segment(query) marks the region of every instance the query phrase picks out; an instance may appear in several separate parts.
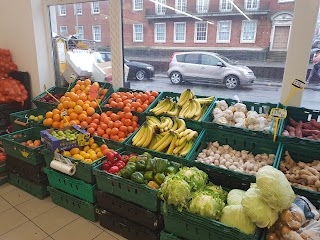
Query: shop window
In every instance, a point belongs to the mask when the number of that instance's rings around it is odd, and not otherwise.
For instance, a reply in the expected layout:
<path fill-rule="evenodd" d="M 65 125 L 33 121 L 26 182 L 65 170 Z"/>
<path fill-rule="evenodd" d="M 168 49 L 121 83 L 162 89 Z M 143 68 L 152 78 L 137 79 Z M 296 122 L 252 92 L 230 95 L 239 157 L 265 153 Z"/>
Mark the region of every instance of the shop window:
<path fill-rule="evenodd" d="M 177 43 L 184 43 L 186 40 L 186 23 L 184 22 L 175 22 L 174 25 L 174 42 Z"/>
<path fill-rule="evenodd" d="M 93 40 L 97 42 L 101 42 L 101 26 L 99 25 L 95 25 L 97 26 L 92 26 L 92 30 L 93 34 L 92 33 L 93 37 Z"/>
<path fill-rule="evenodd" d="M 195 42 L 198 43 L 206 43 L 207 41 L 207 30 L 208 26 L 207 22 L 196 22 L 195 25 Z"/>
<path fill-rule="evenodd" d="M 219 5 L 219 9 L 221 12 L 225 12 L 232 11 L 233 7 L 232 3 L 230 3 L 234 1 L 232 0 L 220 0 Z"/>
<path fill-rule="evenodd" d="M 68 35 L 68 30 L 67 26 L 60 26 L 60 35 L 64 36 Z"/>
<path fill-rule="evenodd" d="M 74 4 L 74 15 L 82 15 L 82 3 L 76 3 L 78 4 Z"/>
<path fill-rule="evenodd" d="M 242 21 L 241 41 L 239 42 L 244 43 L 253 43 L 255 42 L 257 27 L 257 22 L 255 21 L 243 20 L 245 21 Z"/>
<path fill-rule="evenodd" d="M 219 43 L 230 43 L 231 33 L 231 27 L 232 21 L 219 21 L 218 24 L 217 31 L 217 35 L 216 42 Z"/>
<path fill-rule="evenodd" d="M 133 11 L 142 11 L 143 9 L 143 0 L 133 0 Z"/>
<path fill-rule="evenodd" d="M 66 5 L 60 5 L 58 6 L 59 16 L 66 16 Z"/>
<path fill-rule="evenodd" d="M 166 11 L 166 7 L 164 5 L 166 5 L 166 0 L 159 0 L 157 1 L 158 3 L 155 3 L 155 13 L 158 15 L 165 15 Z M 163 5 L 157 4 L 159 3 L 164 4 Z"/>
<path fill-rule="evenodd" d="M 91 13 L 94 14 L 99 14 L 100 13 L 100 9 L 99 2 L 92 2 L 91 5 Z"/>
<path fill-rule="evenodd" d="M 84 27 L 82 26 L 78 26 L 78 33 L 77 30 L 77 26 L 75 26 L 76 31 L 78 35 L 78 39 L 84 39 Z"/>
<path fill-rule="evenodd" d="M 154 35 L 155 39 L 154 38 L 155 43 L 165 43 L 166 41 L 166 24 L 164 23 L 155 23 L 155 28 L 154 33 L 155 31 Z"/>
<path fill-rule="evenodd" d="M 186 12 L 187 10 L 187 0 L 176 0 L 175 3 L 175 8 L 180 11 Z M 179 13 L 178 11 L 177 13 Z"/>
<path fill-rule="evenodd" d="M 133 27 L 133 42 L 143 42 L 143 24 L 134 24 Z"/>
<path fill-rule="evenodd" d="M 197 0 L 197 6 L 196 4 L 197 13 L 207 13 L 209 9 L 209 0 Z"/>
<path fill-rule="evenodd" d="M 259 2 L 261 1 L 257 0 L 245 0 L 245 9 L 248 10 L 258 10 L 259 6 Z"/>

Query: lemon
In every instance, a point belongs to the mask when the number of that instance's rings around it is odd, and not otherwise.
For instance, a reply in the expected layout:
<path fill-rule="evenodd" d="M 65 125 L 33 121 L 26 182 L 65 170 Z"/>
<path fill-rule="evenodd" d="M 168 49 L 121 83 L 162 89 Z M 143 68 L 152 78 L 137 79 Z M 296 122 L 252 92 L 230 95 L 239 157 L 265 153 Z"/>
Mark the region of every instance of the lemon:
<path fill-rule="evenodd" d="M 98 148 L 98 144 L 94 143 L 91 145 L 91 149 L 95 150 L 96 149 Z"/>
<path fill-rule="evenodd" d="M 82 156 L 86 159 L 90 159 L 90 154 L 88 153 L 86 153 L 85 156 Z"/>
<path fill-rule="evenodd" d="M 44 119 L 43 118 L 43 115 L 39 115 L 38 118 L 40 120 Z"/>
<path fill-rule="evenodd" d="M 100 147 L 99 147 L 95 149 L 95 151 L 97 154 L 100 150 L 101 151 Z"/>
<path fill-rule="evenodd" d="M 89 145 L 90 145 L 94 144 L 94 140 L 95 139 L 91 138 L 89 140 Z"/>
<path fill-rule="evenodd" d="M 90 155 L 90 159 L 93 161 L 98 159 L 97 155 L 95 153 L 91 153 Z"/>
<path fill-rule="evenodd" d="M 72 159 L 73 157 L 74 159 L 83 161 L 85 159 L 79 154 L 76 154 L 72 155 Z"/>
<path fill-rule="evenodd" d="M 84 159 L 83 162 L 90 164 L 92 163 L 92 160 L 90 159 Z"/>
<path fill-rule="evenodd" d="M 83 151 L 88 152 L 88 150 L 91 148 L 89 146 L 85 146 L 83 150 Z"/>
<path fill-rule="evenodd" d="M 96 152 L 92 149 L 90 149 L 86 152 L 90 154 L 92 153 L 94 153 Z"/>
<path fill-rule="evenodd" d="M 97 153 L 97 157 L 100 158 L 104 156 L 102 152 L 100 151 L 98 152 Z"/>
<path fill-rule="evenodd" d="M 79 154 L 80 153 L 80 149 L 78 148 L 72 148 L 70 151 L 71 155 Z"/>
<path fill-rule="evenodd" d="M 64 156 L 71 157 L 71 153 L 68 151 L 64 151 L 62 155 Z"/>
<path fill-rule="evenodd" d="M 86 158 L 85 157 L 87 153 L 84 151 L 80 151 L 79 155 L 80 154 L 82 157 Z"/>

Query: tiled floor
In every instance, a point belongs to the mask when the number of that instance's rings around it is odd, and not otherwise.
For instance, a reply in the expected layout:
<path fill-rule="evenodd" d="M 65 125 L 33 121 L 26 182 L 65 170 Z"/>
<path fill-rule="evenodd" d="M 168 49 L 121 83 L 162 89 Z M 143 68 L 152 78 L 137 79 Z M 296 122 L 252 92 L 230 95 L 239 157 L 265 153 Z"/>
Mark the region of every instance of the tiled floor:
<path fill-rule="evenodd" d="M 117 234 L 102 228 L 98 222 L 91 222 L 63 208 L 52 203 L 50 196 L 44 200 L 40 200 L 8 183 L 0 186 L 0 240 L 74 240 L 122 240 L 126 239 Z"/>

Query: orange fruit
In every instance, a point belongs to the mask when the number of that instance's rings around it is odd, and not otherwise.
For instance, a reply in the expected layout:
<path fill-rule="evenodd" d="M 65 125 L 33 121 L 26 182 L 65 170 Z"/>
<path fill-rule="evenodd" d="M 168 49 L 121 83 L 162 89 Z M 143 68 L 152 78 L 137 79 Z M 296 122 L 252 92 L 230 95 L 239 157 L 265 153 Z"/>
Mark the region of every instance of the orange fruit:
<path fill-rule="evenodd" d="M 93 118 L 92 123 L 94 123 L 98 125 L 100 124 L 100 120 L 98 119 L 94 119 Z"/>
<path fill-rule="evenodd" d="M 100 114 L 96 113 L 95 113 L 91 116 L 93 120 L 96 119 L 100 120 Z"/>
<path fill-rule="evenodd" d="M 94 128 L 90 127 L 87 129 L 87 133 L 88 131 L 91 135 L 94 134 L 95 130 Z"/>
<path fill-rule="evenodd" d="M 62 119 L 61 118 L 60 114 L 54 114 L 52 119 L 54 119 L 52 120 L 58 122 Z"/>
<path fill-rule="evenodd" d="M 78 116 L 78 120 L 81 121 L 85 121 L 87 119 L 87 115 L 82 113 Z"/>
<path fill-rule="evenodd" d="M 51 118 L 46 118 L 43 122 L 44 125 L 47 126 L 51 126 L 53 123 L 53 119 Z"/>
<path fill-rule="evenodd" d="M 61 103 L 65 101 L 66 99 L 65 95 L 64 97 L 63 95 L 59 100 Z"/>
<path fill-rule="evenodd" d="M 146 104 L 142 104 L 141 107 L 143 110 L 143 111 L 147 109 L 148 107 L 148 105 Z"/>
<path fill-rule="evenodd" d="M 118 104 L 114 101 L 113 100 L 110 104 L 110 105 L 112 108 L 116 108 Z"/>
<path fill-rule="evenodd" d="M 70 97 L 72 101 L 76 102 L 79 98 L 79 96 L 77 94 L 73 93 L 72 92 Z"/>
<path fill-rule="evenodd" d="M 139 106 L 136 110 L 138 111 L 136 112 L 143 112 L 144 110 L 140 107 Z"/>
<path fill-rule="evenodd" d="M 64 101 L 62 104 L 64 109 L 68 109 L 69 107 L 69 101 Z"/>
<path fill-rule="evenodd" d="M 60 110 L 56 109 L 53 109 L 52 111 L 53 115 L 56 114 L 60 114 Z"/>
<path fill-rule="evenodd" d="M 49 110 L 46 114 L 46 118 L 52 118 L 53 117 L 53 113 L 50 111 Z"/>
<path fill-rule="evenodd" d="M 84 79 L 84 85 L 86 86 L 91 85 L 91 80 L 90 79 L 86 79 L 85 81 Z"/>
<path fill-rule="evenodd" d="M 114 126 L 114 122 L 112 121 L 108 121 L 107 125 L 108 125 L 109 128 L 113 128 Z"/>
<path fill-rule="evenodd" d="M 98 105 L 97 104 L 95 101 L 91 101 L 93 102 L 90 102 L 90 106 L 94 108 L 97 108 Z"/>
<path fill-rule="evenodd" d="M 78 114 L 74 112 L 73 112 L 69 115 L 71 120 L 75 120 L 78 119 Z"/>
<path fill-rule="evenodd" d="M 52 126 L 54 128 L 59 128 L 60 124 L 61 123 L 57 121 L 53 121 Z"/>
<path fill-rule="evenodd" d="M 120 128 L 123 124 L 121 121 L 117 120 L 114 122 L 114 127 L 116 128 Z"/>
<path fill-rule="evenodd" d="M 75 109 L 71 108 L 67 110 L 67 115 L 72 115 L 70 114 L 74 112 L 74 110 Z"/>
<path fill-rule="evenodd" d="M 95 129 L 99 128 L 98 127 L 98 125 L 97 124 L 92 122 L 89 126 L 91 129 L 91 127 Z"/>
<path fill-rule="evenodd" d="M 130 133 L 134 132 L 134 128 L 131 126 L 127 126 L 127 129 L 129 133 Z"/>
<path fill-rule="evenodd" d="M 84 102 L 83 101 L 79 99 L 78 101 L 77 99 L 76 105 L 83 106 L 84 104 Z"/>
<path fill-rule="evenodd" d="M 95 113 L 95 109 L 91 107 L 88 107 L 86 111 L 90 117 L 92 115 Z"/>
<path fill-rule="evenodd" d="M 150 96 L 148 100 L 151 104 L 155 99 L 155 97 L 154 96 Z"/>
<path fill-rule="evenodd" d="M 132 119 L 133 118 L 133 114 L 131 112 L 127 112 L 126 114 L 125 112 L 125 118 L 128 119 Z"/>
<path fill-rule="evenodd" d="M 88 123 L 86 121 L 82 121 L 80 125 L 83 129 L 84 128 L 88 126 Z"/>
<path fill-rule="evenodd" d="M 120 139 L 121 138 L 125 138 L 126 136 L 127 135 L 123 132 L 119 131 L 118 135 Z"/>
<path fill-rule="evenodd" d="M 117 135 L 119 133 L 119 129 L 114 127 L 113 129 L 112 127 L 111 134 L 112 135 Z"/>
<path fill-rule="evenodd" d="M 117 141 L 119 140 L 119 139 L 118 135 L 112 135 L 111 134 L 110 139 Z"/>
<path fill-rule="evenodd" d="M 85 121 L 89 124 L 93 123 L 92 122 L 92 118 L 91 117 L 87 117 Z"/>
<path fill-rule="evenodd" d="M 132 121 L 136 121 L 137 122 L 138 121 L 138 117 L 134 115 L 133 117 L 132 115 Z"/>
<path fill-rule="evenodd" d="M 91 106 L 89 104 L 85 103 L 84 103 L 82 107 L 84 111 L 85 109 L 85 111 Z"/>
<path fill-rule="evenodd" d="M 77 105 L 75 101 L 69 101 L 68 106 L 68 107 L 72 109 L 73 108 Z"/>
<path fill-rule="evenodd" d="M 101 124 L 100 122 L 100 127 L 102 130 L 106 130 L 108 127 L 108 125 L 102 122 Z"/>
<path fill-rule="evenodd" d="M 111 135 L 112 128 L 108 128 L 105 130 L 106 134 Z"/>
<path fill-rule="evenodd" d="M 128 130 L 126 126 L 120 126 L 119 130 L 122 132 L 126 133 Z"/>
<path fill-rule="evenodd" d="M 103 129 L 99 128 L 97 130 L 97 135 L 99 136 L 101 136 L 106 133 L 105 132 Z"/>
<path fill-rule="evenodd" d="M 74 107 L 74 112 L 78 114 L 81 114 L 83 110 L 81 106 L 77 105 Z"/>
<path fill-rule="evenodd" d="M 70 125 L 77 125 L 76 121 L 74 120 L 72 120 L 68 123 L 70 123 Z"/>
<path fill-rule="evenodd" d="M 57 109 L 61 111 L 61 109 L 62 111 L 64 107 L 62 103 L 59 103 L 57 107 Z"/>
<path fill-rule="evenodd" d="M 127 107 L 123 107 L 125 108 L 123 109 L 125 113 L 126 113 L 131 111 L 130 107 L 126 106 Z"/>
<path fill-rule="evenodd" d="M 131 119 L 125 119 L 124 125 L 125 124 L 127 126 L 131 126 L 132 124 L 132 123 Z"/>

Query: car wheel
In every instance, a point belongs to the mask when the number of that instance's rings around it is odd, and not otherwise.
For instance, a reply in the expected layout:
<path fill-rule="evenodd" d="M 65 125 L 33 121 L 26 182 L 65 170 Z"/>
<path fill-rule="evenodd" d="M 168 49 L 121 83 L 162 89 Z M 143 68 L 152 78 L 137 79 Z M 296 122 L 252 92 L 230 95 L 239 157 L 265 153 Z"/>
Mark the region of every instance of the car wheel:
<path fill-rule="evenodd" d="M 143 70 L 141 69 L 137 71 L 135 77 L 136 75 L 136 79 L 139 81 L 141 81 L 145 79 L 146 77 L 146 72 Z"/>
<path fill-rule="evenodd" d="M 226 87 L 229 89 L 234 89 L 240 86 L 240 82 L 238 77 L 233 75 L 230 75 L 226 77 L 224 82 Z"/>
<path fill-rule="evenodd" d="M 179 72 L 175 71 L 170 74 L 170 79 L 173 84 L 180 84 L 182 81 L 182 76 Z"/>

